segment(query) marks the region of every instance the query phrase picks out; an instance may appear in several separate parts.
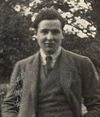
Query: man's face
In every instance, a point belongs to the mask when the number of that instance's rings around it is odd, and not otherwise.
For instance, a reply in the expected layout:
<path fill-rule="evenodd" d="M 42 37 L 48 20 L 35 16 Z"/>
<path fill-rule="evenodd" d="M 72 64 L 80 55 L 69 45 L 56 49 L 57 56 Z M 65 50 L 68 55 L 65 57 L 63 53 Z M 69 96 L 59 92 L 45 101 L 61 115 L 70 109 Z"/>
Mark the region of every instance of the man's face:
<path fill-rule="evenodd" d="M 55 20 L 43 20 L 39 23 L 36 35 L 37 36 L 37 40 L 40 47 L 41 48 L 42 48 L 46 55 L 53 54 L 55 53 L 58 48 L 61 44 L 62 42 L 63 37 L 64 39 L 62 30 L 61 26 L 61 22 L 57 19 L 53 19 Z"/>

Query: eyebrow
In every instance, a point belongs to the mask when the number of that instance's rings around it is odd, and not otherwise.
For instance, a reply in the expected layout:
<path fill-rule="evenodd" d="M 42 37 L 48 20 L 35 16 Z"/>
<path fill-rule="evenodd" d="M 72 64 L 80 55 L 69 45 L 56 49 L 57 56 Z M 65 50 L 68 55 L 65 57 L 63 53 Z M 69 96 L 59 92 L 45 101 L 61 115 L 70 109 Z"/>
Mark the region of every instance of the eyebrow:
<path fill-rule="evenodd" d="M 61 31 L 58 29 L 41 29 L 42 32 L 49 32 L 47 31 L 55 32 L 56 33 Z"/>

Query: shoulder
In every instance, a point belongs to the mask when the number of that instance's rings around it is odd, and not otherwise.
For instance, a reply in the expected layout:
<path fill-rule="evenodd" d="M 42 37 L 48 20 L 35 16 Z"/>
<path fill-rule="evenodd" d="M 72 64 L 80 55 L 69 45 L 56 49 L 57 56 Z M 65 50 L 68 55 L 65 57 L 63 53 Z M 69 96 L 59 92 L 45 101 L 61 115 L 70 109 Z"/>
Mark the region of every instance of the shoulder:
<path fill-rule="evenodd" d="M 32 63 L 37 55 L 38 55 L 38 52 L 28 57 L 23 59 L 16 62 L 15 66 L 25 66 Z"/>
<path fill-rule="evenodd" d="M 86 56 L 85 56 L 75 53 L 74 52 L 63 49 L 62 48 L 64 55 L 65 56 L 67 56 L 65 57 L 72 59 L 81 60 L 90 59 Z"/>
<path fill-rule="evenodd" d="M 89 64 L 93 64 L 89 57 L 78 54 L 67 50 L 63 49 L 63 53 L 62 51 L 63 55 L 64 62 L 65 61 L 69 62 L 72 66 L 78 66 L 82 67 L 83 66 L 87 66 Z"/>

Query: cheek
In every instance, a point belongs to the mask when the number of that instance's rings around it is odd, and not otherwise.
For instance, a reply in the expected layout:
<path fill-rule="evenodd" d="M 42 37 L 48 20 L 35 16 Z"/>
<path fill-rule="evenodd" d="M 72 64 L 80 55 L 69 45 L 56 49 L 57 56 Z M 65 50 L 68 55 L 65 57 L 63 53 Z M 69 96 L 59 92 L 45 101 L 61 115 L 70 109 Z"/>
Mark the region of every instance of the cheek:
<path fill-rule="evenodd" d="M 60 44 L 64 38 L 64 36 L 60 34 L 60 35 L 57 36 L 56 39 Z"/>
<path fill-rule="evenodd" d="M 44 46 L 44 39 L 37 39 L 37 41 L 40 47 Z"/>
<path fill-rule="evenodd" d="M 41 41 L 43 41 L 46 37 L 47 36 L 41 34 L 37 36 L 37 40 L 38 39 Z"/>
<path fill-rule="evenodd" d="M 63 33 L 58 33 L 60 34 L 56 35 L 56 38 L 61 39 L 63 39 L 64 38 Z"/>

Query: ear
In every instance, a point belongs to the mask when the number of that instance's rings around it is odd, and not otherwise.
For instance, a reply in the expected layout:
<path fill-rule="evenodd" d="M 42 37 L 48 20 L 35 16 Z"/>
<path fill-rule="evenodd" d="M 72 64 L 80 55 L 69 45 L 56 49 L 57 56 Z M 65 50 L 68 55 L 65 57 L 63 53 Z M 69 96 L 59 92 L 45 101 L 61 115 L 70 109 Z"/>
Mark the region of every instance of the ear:
<path fill-rule="evenodd" d="M 37 40 L 37 31 L 35 29 L 34 32 L 33 39 L 36 40 Z"/>
<path fill-rule="evenodd" d="M 63 40 L 65 36 L 65 31 L 63 29 L 62 35 L 63 33 Z"/>

